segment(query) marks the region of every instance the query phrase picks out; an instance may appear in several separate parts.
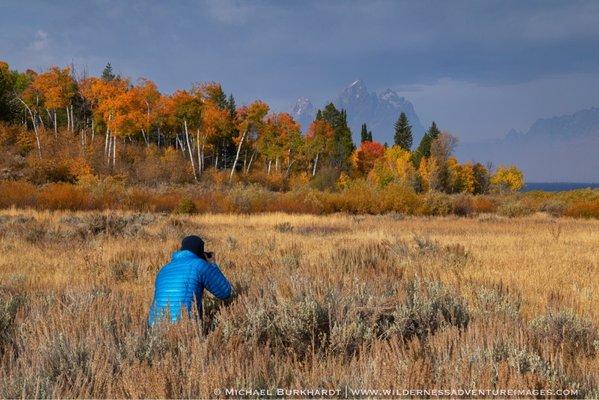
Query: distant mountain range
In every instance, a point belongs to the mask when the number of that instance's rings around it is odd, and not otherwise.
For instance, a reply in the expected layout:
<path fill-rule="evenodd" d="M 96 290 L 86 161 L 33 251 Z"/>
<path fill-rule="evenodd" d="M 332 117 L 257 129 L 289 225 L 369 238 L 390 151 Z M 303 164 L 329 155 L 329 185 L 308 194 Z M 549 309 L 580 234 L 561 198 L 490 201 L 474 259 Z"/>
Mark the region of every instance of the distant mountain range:
<path fill-rule="evenodd" d="M 374 140 L 384 143 L 392 144 L 394 135 L 394 125 L 401 112 L 405 112 L 412 127 L 415 145 L 418 144 L 425 131 L 415 110 L 412 103 L 391 89 L 387 89 L 379 93 L 369 92 L 364 82 L 360 78 L 347 87 L 335 98 L 331 100 L 337 108 L 346 110 L 349 124 L 353 134 L 354 141 L 359 144 L 361 124 L 366 123 L 369 130 L 373 132 Z M 317 109 L 308 99 L 301 97 L 292 108 L 292 115 L 301 125 L 304 132 L 314 119 Z"/>
<path fill-rule="evenodd" d="M 459 142 L 455 153 L 461 161 L 473 160 L 483 162 L 491 162 L 495 165 L 508 164 L 515 164 L 524 171 L 526 180 L 531 182 L 599 182 L 599 108 L 590 108 L 573 114 L 539 119 L 525 132 L 511 130 L 501 139 L 476 142 Z M 364 81 L 358 79 L 330 100 L 337 106 L 347 111 L 349 125 L 352 130 L 354 141 L 359 144 L 361 123 L 366 123 L 376 141 L 393 144 L 394 124 L 401 112 L 405 112 L 410 122 L 414 136 L 414 148 L 418 145 L 425 130 L 411 102 L 389 88 L 379 93 L 369 92 Z M 304 132 L 314 119 L 317 109 L 307 97 L 298 99 L 292 110 L 292 115 L 301 125 Z"/>
<path fill-rule="evenodd" d="M 591 108 L 568 115 L 540 119 L 534 122 L 526 132 L 520 132 L 512 129 L 501 140 L 460 143 L 456 150 L 457 155 L 460 160 L 476 160 L 485 162 L 490 161 L 496 165 L 503 164 L 515 164 L 523 170 L 528 181 L 547 182 L 599 182 L 599 108 Z"/>

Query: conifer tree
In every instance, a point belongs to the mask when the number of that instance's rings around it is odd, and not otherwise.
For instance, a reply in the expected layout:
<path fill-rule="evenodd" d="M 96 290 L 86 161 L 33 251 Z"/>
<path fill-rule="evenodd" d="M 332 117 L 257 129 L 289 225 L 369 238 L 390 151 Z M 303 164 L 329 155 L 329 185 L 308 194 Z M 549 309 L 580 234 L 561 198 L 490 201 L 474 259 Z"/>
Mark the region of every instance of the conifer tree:
<path fill-rule="evenodd" d="M 236 112 L 236 103 L 232 93 L 231 93 L 228 98 L 227 102 L 226 103 L 226 107 L 229 111 L 231 117 L 235 116 Z"/>
<path fill-rule="evenodd" d="M 320 117 L 326 121 L 334 129 L 333 148 L 331 156 L 331 161 L 333 165 L 341 169 L 347 169 L 349 166 L 349 159 L 355 148 L 352 138 L 352 134 L 347 122 L 347 115 L 345 110 L 338 110 L 333 103 L 330 103 L 325 106 L 324 110 L 320 113 Z M 319 115 L 317 112 L 317 119 Z"/>
<path fill-rule="evenodd" d="M 430 128 L 428 130 L 424 135 L 417 149 L 414 153 L 413 159 L 416 166 L 420 165 L 420 160 L 424 157 L 429 157 L 430 153 L 431 145 L 434 139 L 435 139 L 439 136 L 440 132 L 435 122 L 433 121 Z"/>
<path fill-rule="evenodd" d="M 372 141 L 371 132 L 369 135 L 369 132 L 365 123 L 363 123 L 361 127 L 361 143 L 363 143 L 367 141 Z"/>
<path fill-rule="evenodd" d="M 395 130 L 394 143 L 400 147 L 406 150 L 410 151 L 413 143 L 413 137 L 410 125 L 406 115 L 403 111 L 399 117 L 395 124 Z"/>
<path fill-rule="evenodd" d="M 111 81 L 115 79 L 117 77 L 116 76 L 113 72 L 113 70 L 110 62 L 108 62 L 103 71 L 101 77 L 104 81 Z"/>

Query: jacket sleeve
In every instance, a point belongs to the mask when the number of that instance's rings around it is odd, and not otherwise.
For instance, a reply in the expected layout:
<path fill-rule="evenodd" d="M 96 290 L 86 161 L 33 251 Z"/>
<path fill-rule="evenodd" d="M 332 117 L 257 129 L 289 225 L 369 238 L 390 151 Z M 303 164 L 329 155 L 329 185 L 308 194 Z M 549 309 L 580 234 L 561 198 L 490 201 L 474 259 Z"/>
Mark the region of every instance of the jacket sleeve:
<path fill-rule="evenodd" d="M 228 299 L 231 295 L 232 290 L 231 285 L 227 279 L 222 273 L 216 264 L 209 264 L 205 271 L 203 279 L 205 288 L 216 297 L 222 300 Z"/>

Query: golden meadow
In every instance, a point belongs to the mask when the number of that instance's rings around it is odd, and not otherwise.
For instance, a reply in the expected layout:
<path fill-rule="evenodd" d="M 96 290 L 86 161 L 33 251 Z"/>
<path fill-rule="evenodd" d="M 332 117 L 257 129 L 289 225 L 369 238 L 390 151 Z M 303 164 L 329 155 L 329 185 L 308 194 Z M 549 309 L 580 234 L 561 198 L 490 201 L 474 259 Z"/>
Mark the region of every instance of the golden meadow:
<path fill-rule="evenodd" d="M 147 213 L 120 211 L 36 211 L 11 208 L 0 212 L 0 397 L 213 397 L 217 388 L 458 388 L 573 389 L 579 397 L 597 397 L 599 384 L 599 220 L 556 217 L 544 212 L 513 218 L 485 213 L 469 217 L 341 214 L 319 215 L 268 213 L 250 215 Z M 146 319 L 156 272 L 169 258 L 182 236 L 193 233 L 204 235 L 222 269 L 235 286 L 235 297 L 226 304 L 205 296 L 203 323 L 187 322 L 153 331 L 147 329 Z"/>

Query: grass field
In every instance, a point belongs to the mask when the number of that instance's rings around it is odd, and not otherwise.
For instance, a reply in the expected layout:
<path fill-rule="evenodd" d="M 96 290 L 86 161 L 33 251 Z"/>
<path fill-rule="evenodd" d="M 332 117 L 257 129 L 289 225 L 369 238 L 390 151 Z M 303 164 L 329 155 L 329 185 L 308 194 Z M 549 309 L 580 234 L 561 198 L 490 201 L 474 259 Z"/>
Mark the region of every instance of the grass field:
<path fill-rule="evenodd" d="M 293 216 L 284 214 L 175 216 L 154 214 L 37 212 L 12 209 L 0 212 L 0 397 L 214 397 L 228 388 L 340 388 L 342 397 L 348 388 L 478 389 L 575 389 L 578 397 L 599 397 L 599 220 L 553 219 L 542 214 L 514 219 L 483 215 L 476 218 L 377 216 Z M 226 305 L 205 295 L 203 324 L 188 322 L 150 332 L 145 324 L 155 275 L 186 233 L 204 236 L 222 269 L 237 289 L 234 299 Z"/>

